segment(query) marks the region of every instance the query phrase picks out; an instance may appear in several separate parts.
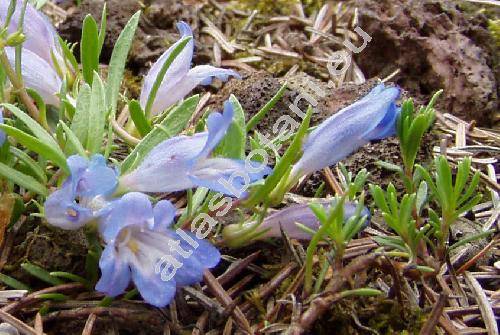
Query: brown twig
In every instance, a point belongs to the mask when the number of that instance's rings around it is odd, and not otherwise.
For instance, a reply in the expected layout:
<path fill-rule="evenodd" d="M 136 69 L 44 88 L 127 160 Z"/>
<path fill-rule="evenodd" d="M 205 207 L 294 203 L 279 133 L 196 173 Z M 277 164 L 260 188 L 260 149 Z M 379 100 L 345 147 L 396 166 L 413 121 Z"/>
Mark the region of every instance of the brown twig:
<path fill-rule="evenodd" d="M 84 288 L 84 285 L 77 283 L 67 283 L 69 284 L 64 284 L 51 287 L 38 291 L 32 293 L 20 300 L 3 307 L 1 311 L 10 313 L 14 313 L 17 309 L 36 303 L 39 299 L 39 295 L 44 294 L 58 292 L 60 293 L 65 292 L 77 290 Z"/>
<path fill-rule="evenodd" d="M 328 284 L 324 294 L 330 294 L 326 298 L 322 295 L 317 297 L 312 300 L 309 307 L 302 315 L 298 326 L 299 334 L 303 333 L 312 327 L 318 318 L 326 312 L 331 305 L 331 303 L 339 298 L 336 294 L 354 274 L 365 269 L 369 268 L 375 264 L 379 256 L 374 254 L 364 256 L 357 258 L 347 265 L 338 276 L 335 276 Z"/>
<path fill-rule="evenodd" d="M 430 315 L 428 319 L 424 325 L 421 329 L 419 333 L 419 335 L 431 335 L 435 333 L 435 329 L 441 315 L 442 315 L 448 296 L 445 294 L 440 294 L 438 299 L 434 306 Z"/>
<path fill-rule="evenodd" d="M 233 308 L 232 313 L 235 320 L 243 331 L 249 334 L 253 334 L 249 323 L 242 311 L 234 303 L 232 299 L 209 270 L 205 270 L 203 276 L 204 280 L 208 287 L 214 295 L 217 300 L 224 306 Z"/>

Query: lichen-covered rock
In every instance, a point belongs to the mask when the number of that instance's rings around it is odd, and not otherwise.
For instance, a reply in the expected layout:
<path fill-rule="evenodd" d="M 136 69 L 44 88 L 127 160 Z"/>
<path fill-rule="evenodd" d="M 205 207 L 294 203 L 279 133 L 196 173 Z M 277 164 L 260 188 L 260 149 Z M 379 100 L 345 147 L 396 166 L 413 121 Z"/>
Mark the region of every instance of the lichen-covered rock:
<path fill-rule="evenodd" d="M 356 5 L 360 10 L 360 25 L 373 39 L 359 55 L 359 64 L 367 77 L 386 76 L 397 68 L 401 70 L 397 83 L 414 95 L 428 96 L 437 90 L 442 88 L 446 91 L 438 106 L 443 112 L 449 112 L 468 120 L 475 120 L 482 125 L 490 125 L 498 108 L 498 89 L 494 71 L 495 43 L 487 29 L 487 20 L 479 16 L 471 21 L 451 2 L 429 0 L 421 1 L 386 0 L 357 0 Z"/>

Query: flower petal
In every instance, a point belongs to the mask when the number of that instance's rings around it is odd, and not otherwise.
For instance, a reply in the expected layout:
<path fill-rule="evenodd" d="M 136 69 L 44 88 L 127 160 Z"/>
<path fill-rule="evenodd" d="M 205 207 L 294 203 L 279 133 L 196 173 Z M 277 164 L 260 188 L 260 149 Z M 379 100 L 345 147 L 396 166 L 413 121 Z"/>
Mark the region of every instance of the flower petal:
<path fill-rule="evenodd" d="M 94 218 L 94 216 L 91 209 L 80 206 L 75 202 L 76 195 L 73 189 L 73 186 L 70 180 L 67 180 L 62 188 L 52 193 L 47 199 L 45 203 L 45 218 L 50 224 L 63 229 L 70 230 L 75 230 L 83 226 Z"/>
<path fill-rule="evenodd" d="M 223 138 L 227 132 L 233 120 L 234 112 L 232 104 L 228 100 L 224 104 L 224 109 L 223 113 L 212 113 L 207 117 L 208 138 L 202 150 L 198 153 L 197 158 L 198 159 L 207 157 Z"/>
<path fill-rule="evenodd" d="M 394 103 L 401 91 L 396 87 L 385 88 L 379 85 L 374 89 L 368 95 L 357 102 L 343 109 L 326 120 L 309 135 L 303 147 L 303 155 L 293 168 L 292 175 L 302 175 L 314 172 L 336 163 L 372 139 L 378 139 L 382 135 L 390 133 L 395 119 Z"/>
<path fill-rule="evenodd" d="M 105 294 L 113 297 L 123 293 L 129 284 L 131 277 L 131 272 L 127 262 L 124 256 L 117 253 L 114 246 L 110 244 L 105 247 L 100 259 L 99 264 L 101 271 L 101 277 L 96 285 L 96 290 Z"/>
<path fill-rule="evenodd" d="M 25 86 L 34 90 L 42 97 L 45 103 L 57 106 L 59 106 L 60 101 L 56 95 L 59 91 L 62 83 L 56 72 L 53 69 L 46 61 L 36 54 L 27 49 L 23 48 L 22 57 L 22 62 L 21 71 Z M 8 58 L 11 65 L 14 66 L 15 62 L 15 49 L 10 47 L 6 47 L 5 50 Z"/>
<path fill-rule="evenodd" d="M 2 146 L 5 141 L 6 137 L 6 134 L 2 131 L 0 131 L 0 146 Z M 0 124 L 2 124 L 4 123 L 3 114 L 3 108 L 0 108 Z"/>
<path fill-rule="evenodd" d="M 150 229 L 160 230 L 164 230 L 170 227 L 174 220 L 176 212 L 176 208 L 170 201 L 166 200 L 162 200 L 157 203 L 154 208 L 154 226 Z"/>
<path fill-rule="evenodd" d="M 205 240 L 197 238 L 195 234 L 189 232 L 183 231 L 190 238 L 197 243 L 198 247 L 194 248 L 187 242 L 177 234 L 176 238 L 181 242 L 180 246 L 184 250 L 193 252 L 188 258 L 178 258 L 182 263 L 182 267 L 178 269 L 175 275 L 175 280 L 177 287 L 181 287 L 191 285 L 198 283 L 202 280 L 204 270 L 215 267 L 219 262 L 221 258 L 220 252 L 209 242 Z"/>
<path fill-rule="evenodd" d="M 192 136 L 177 136 L 163 142 L 158 145 L 150 152 L 136 169 L 120 177 L 120 187 L 131 191 L 146 192 L 171 192 L 188 189 L 194 186 L 192 182 L 188 177 L 188 173 L 193 160 L 203 148 L 208 136 L 206 132 L 196 134 Z"/>
<path fill-rule="evenodd" d="M 118 200 L 111 203 L 109 211 L 103 220 L 103 224 L 100 227 L 103 238 L 108 243 L 113 243 L 122 229 L 129 226 L 140 225 L 152 226 L 154 218 L 153 208 L 149 199 L 145 194 L 134 192 L 125 194 Z"/>
<path fill-rule="evenodd" d="M 231 159 L 223 158 L 210 158 L 201 160 L 195 165 L 190 173 L 190 177 L 194 184 L 205 187 L 215 191 L 237 197 L 241 197 L 245 195 L 245 191 L 251 183 L 255 182 L 261 179 L 266 175 L 270 174 L 272 169 L 267 166 L 255 162 Z"/>
<path fill-rule="evenodd" d="M 161 112 L 181 99 L 192 90 L 185 91 L 176 86 L 183 81 L 190 68 L 193 55 L 194 45 L 193 39 L 191 39 L 182 51 L 173 61 L 165 74 L 161 85 L 157 93 L 151 112 L 155 115 Z M 141 106 L 144 109 L 155 81 L 163 65 L 173 51 L 179 44 L 182 39 L 187 36 L 192 36 L 192 31 L 188 24 L 184 22 L 178 22 L 177 27 L 181 34 L 181 39 L 168 48 L 153 65 L 145 78 L 141 92 L 140 99 Z"/>
<path fill-rule="evenodd" d="M 141 272 L 137 267 L 132 267 L 132 276 L 134 283 L 145 301 L 154 306 L 161 307 L 168 305 L 175 295 L 176 289 L 176 284 L 174 280 L 166 281 L 162 281 L 159 275 Z"/>
<path fill-rule="evenodd" d="M 87 197 L 101 195 L 105 196 L 111 194 L 115 189 L 118 183 L 117 174 L 115 170 L 107 166 L 105 158 L 101 155 L 94 155 L 91 159 L 87 169 L 82 173 L 78 181 L 77 188 L 77 195 Z"/>
<path fill-rule="evenodd" d="M 199 85 L 210 85 L 214 77 L 222 81 L 227 81 L 230 75 L 238 79 L 241 79 L 241 77 L 238 73 L 234 71 L 229 69 L 219 68 L 209 65 L 200 65 L 196 66 L 189 71 L 186 78 L 190 83 L 190 85 L 194 85 L 193 88 Z"/>

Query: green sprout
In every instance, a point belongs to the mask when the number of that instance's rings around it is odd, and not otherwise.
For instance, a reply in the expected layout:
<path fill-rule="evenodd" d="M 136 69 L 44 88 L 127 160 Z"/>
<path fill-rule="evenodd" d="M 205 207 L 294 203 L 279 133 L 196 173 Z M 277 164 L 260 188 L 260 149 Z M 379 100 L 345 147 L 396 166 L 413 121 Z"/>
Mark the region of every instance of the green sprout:
<path fill-rule="evenodd" d="M 306 257 L 305 278 L 305 290 L 308 295 L 312 292 L 313 284 L 313 261 L 319 243 L 324 240 L 328 241 L 332 245 L 334 253 L 334 266 L 335 270 L 339 271 L 343 268 L 342 261 L 346 247 L 349 242 L 363 227 L 367 219 L 367 215 L 362 215 L 364 207 L 364 193 L 360 195 L 355 214 L 347 220 L 344 220 L 344 206 L 347 196 L 346 194 L 341 197 L 335 197 L 329 210 L 325 209 L 322 205 L 314 203 L 309 206 L 318 219 L 321 225 L 319 229 L 314 233 L 307 249 Z"/>
<path fill-rule="evenodd" d="M 428 171 L 420 165 L 416 166 L 417 170 L 426 181 L 441 211 L 441 217 L 432 209 L 429 208 L 429 213 L 430 221 L 434 235 L 438 241 L 437 255 L 440 260 L 444 259 L 448 242 L 450 226 L 457 220 L 459 216 L 465 213 L 474 207 L 481 199 L 482 195 L 477 193 L 476 191 L 480 178 L 480 172 L 475 172 L 467 186 L 471 170 L 471 159 L 468 157 L 463 159 L 458 165 L 456 176 L 453 178 L 452 171 L 447 159 L 443 156 L 438 156 L 435 160 L 435 166 L 436 170 L 432 179 Z"/>
<path fill-rule="evenodd" d="M 397 192 L 393 184 L 389 184 L 385 192 L 379 185 L 370 185 L 371 193 L 374 199 L 376 206 L 381 210 L 383 218 L 387 224 L 398 236 L 375 237 L 374 239 L 380 244 L 400 251 L 402 254 L 397 255 L 404 256 L 409 258 L 409 264 L 416 265 L 418 257 L 419 245 L 424 236 L 429 230 L 430 226 L 428 225 L 418 229 L 416 220 L 413 215 L 414 209 L 417 205 L 418 196 L 414 193 L 410 194 L 405 194 L 402 199 L 398 202 Z"/>
<path fill-rule="evenodd" d="M 416 157 L 424 135 L 431 127 L 435 118 L 435 111 L 433 107 L 442 90 L 434 94 L 429 103 L 426 107 L 422 107 L 416 114 L 413 99 L 408 99 L 402 104 L 401 113 L 396 122 L 396 132 L 400 142 L 400 149 L 403 161 L 404 168 L 403 173 L 405 185 L 410 193 L 414 192 L 413 174 Z"/>

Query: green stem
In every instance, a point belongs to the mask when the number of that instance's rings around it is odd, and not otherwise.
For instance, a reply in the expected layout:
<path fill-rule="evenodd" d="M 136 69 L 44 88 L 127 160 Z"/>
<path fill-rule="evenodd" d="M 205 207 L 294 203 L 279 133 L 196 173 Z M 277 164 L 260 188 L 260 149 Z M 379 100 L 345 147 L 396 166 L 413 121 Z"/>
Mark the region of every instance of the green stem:
<path fill-rule="evenodd" d="M 314 256 L 317 246 L 322 239 L 326 230 L 326 225 L 322 225 L 319 229 L 315 235 L 313 235 L 306 252 L 305 276 L 304 279 L 304 290 L 308 296 L 312 291 L 313 261 Z"/>

